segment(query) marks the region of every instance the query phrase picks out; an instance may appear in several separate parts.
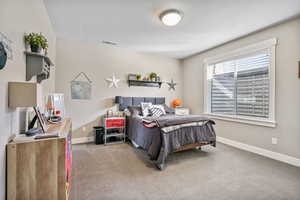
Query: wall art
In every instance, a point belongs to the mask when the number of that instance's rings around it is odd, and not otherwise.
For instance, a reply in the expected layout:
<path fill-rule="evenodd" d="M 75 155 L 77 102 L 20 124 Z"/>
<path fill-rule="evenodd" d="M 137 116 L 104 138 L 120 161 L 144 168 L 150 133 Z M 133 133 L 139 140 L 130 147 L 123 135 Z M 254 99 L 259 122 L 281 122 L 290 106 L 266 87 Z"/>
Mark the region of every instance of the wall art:
<path fill-rule="evenodd" d="M 92 82 L 88 76 L 83 72 L 80 72 L 71 82 L 71 99 L 76 100 L 90 100 L 92 95 Z M 78 80 L 80 76 L 84 76 L 82 77 L 86 80 L 84 81 Z"/>
<path fill-rule="evenodd" d="M 118 83 L 120 80 L 121 79 L 117 79 L 114 73 L 112 76 L 113 77 L 107 78 L 105 79 L 108 84 L 109 89 L 110 88 L 115 87 L 113 88 L 118 88 Z"/>
<path fill-rule="evenodd" d="M 13 43 L 4 33 L 0 32 L 0 43 L 1 41 L 6 51 L 7 55 L 7 59 L 13 60 L 13 54 L 12 45 Z"/>
<path fill-rule="evenodd" d="M 176 91 L 175 90 L 175 86 L 178 84 L 174 82 L 172 78 L 171 82 L 167 82 L 167 83 L 169 87 L 169 91 L 172 90 Z"/>

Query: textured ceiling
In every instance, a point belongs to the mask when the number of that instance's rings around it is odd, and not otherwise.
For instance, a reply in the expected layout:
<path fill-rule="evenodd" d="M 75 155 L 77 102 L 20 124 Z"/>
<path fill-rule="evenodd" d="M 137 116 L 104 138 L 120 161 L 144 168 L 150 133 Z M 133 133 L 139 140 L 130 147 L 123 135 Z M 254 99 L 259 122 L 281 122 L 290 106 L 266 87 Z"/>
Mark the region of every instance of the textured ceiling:
<path fill-rule="evenodd" d="M 300 0 L 44 0 L 51 20 L 58 37 L 79 40 L 91 43 L 102 45 L 102 41 L 110 41 L 118 44 L 118 46 L 123 47 L 139 52 L 144 52 L 153 53 L 176 58 L 183 58 L 205 50 L 250 33 L 300 14 Z M 176 27 L 169 27 L 162 25 L 157 16 L 164 10 L 171 8 L 178 9 L 184 13 L 184 18 Z"/>

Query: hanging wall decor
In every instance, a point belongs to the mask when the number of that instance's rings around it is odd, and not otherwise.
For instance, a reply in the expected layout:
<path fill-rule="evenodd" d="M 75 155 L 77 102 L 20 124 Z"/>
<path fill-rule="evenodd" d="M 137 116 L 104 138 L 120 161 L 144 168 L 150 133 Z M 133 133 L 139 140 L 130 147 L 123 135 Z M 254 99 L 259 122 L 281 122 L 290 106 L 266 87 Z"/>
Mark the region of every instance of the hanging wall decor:
<path fill-rule="evenodd" d="M 176 91 L 175 90 L 175 86 L 178 84 L 174 82 L 172 78 L 171 82 L 167 82 L 167 83 L 169 87 L 169 91 L 172 90 Z"/>
<path fill-rule="evenodd" d="M 91 86 L 92 81 L 90 79 L 84 72 L 80 72 L 71 82 L 71 98 L 74 100 L 89 100 L 91 99 L 92 89 L 92 84 Z M 78 80 L 80 76 L 83 76 L 84 79 L 86 79 L 86 81 L 82 81 Z"/>
<path fill-rule="evenodd" d="M 117 79 L 115 76 L 115 74 L 113 74 L 112 77 L 108 78 L 105 79 L 108 84 L 109 89 L 110 88 L 115 87 L 113 88 L 118 88 L 118 83 L 120 80 L 121 79 Z"/>
<path fill-rule="evenodd" d="M 7 53 L 4 46 L 2 42 L 0 42 L 0 70 L 4 68 L 6 64 L 7 58 Z"/>
<path fill-rule="evenodd" d="M 0 32 L 0 41 L 4 47 L 5 50 L 7 54 L 7 59 L 12 60 L 13 60 L 13 54 L 12 45 L 13 43 L 4 33 Z"/>

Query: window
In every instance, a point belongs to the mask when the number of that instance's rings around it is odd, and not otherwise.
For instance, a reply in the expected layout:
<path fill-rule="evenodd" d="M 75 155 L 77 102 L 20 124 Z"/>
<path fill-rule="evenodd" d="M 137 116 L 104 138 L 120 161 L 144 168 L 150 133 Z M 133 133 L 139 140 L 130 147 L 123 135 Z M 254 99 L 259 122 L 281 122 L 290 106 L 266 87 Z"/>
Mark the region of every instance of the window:
<path fill-rule="evenodd" d="M 205 101 L 205 107 L 206 113 L 223 119 L 226 119 L 270 126 L 275 126 L 274 108 L 275 84 L 275 51 L 276 39 L 272 39 L 264 42 L 243 48 L 219 57 L 211 58 L 206 60 L 205 83 L 206 88 Z"/>

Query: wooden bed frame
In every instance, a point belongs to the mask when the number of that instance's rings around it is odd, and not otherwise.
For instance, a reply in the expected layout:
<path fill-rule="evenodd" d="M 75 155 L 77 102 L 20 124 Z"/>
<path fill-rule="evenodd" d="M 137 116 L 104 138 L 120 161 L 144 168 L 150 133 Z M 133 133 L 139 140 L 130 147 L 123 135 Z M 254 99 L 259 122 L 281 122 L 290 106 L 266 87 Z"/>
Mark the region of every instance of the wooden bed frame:
<path fill-rule="evenodd" d="M 204 142 L 200 143 L 196 143 L 187 145 L 180 147 L 174 151 L 174 153 L 177 152 L 188 150 L 196 148 L 199 149 L 201 149 L 201 147 L 206 145 L 210 145 L 210 143 L 208 142 Z"/>
<path fill-rule="evenodd" d="M 154 104 L 165 104 L 165 98 L 163 97 L 128 97 L 116 96 L 115 99 L 115 103 L 118 104 L 119 104 L 119 109 L 120 111 L 124 111 L 127 107 L 132 106 L 139 106 L 141 102 L 150 102 Z M 172 152 L 173 153 L 187 150 L 196 148 L 200 150 L 202 146 L 213 144 L 210 142 L 200 142 L 202 143 L 198 143 L 190 144 L 180 147 Z M 135 142 L 131 141 L 135 148 L 137 148 L 139 147 Z M 157 168 L 161 169 L 160 167 Z"/>

